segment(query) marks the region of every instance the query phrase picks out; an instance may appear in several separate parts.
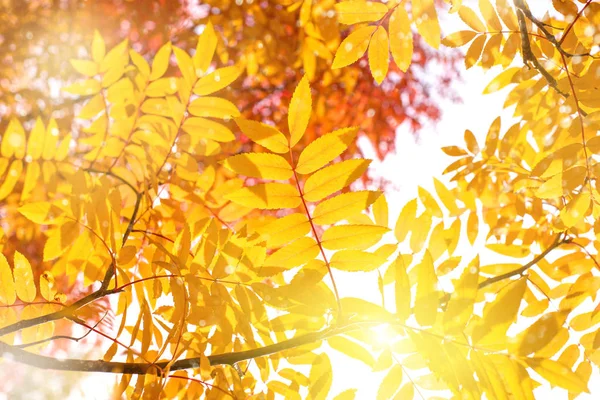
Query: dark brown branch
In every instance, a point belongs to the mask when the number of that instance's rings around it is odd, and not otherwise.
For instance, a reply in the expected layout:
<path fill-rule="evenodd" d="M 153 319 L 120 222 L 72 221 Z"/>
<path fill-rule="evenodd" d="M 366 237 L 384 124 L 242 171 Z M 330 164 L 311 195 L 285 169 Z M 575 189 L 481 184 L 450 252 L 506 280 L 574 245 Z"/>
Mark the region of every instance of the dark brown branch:
<path fill-rule="evenodd" d="M 489 278 L 478 284 L 478 289 L 482 289 L 497 282 L 504 280 L 517 275 L 521 275 L 543 259 L 554 249 L 565 243 L 569 243 L 570 239 L 563 237 L 563 233 L 559 233 L 551 245 L 540 254 L 532 259 L 532 260 L 519 268 L 497 276 Z M 440 305 L 443 309 L 449 301 L 452 293 L 446 293 L 440 300 Z"/>
<path fill-rule="evenodd" d="M 534 68 L 545 78 L 549 85 L 553 88 L 560 94 L 565 97 L 569 97 L 569 94 L 564 92 L 559 89 L 556 79 L 544 68 L 532 52 L 524 14 L 523 10 L 517 5 L 517 14 L 518 20 L 522 43 L 522 54 L 524 63 L 529 67 L 529 63 L 533 64 Z M 520 1 L 515 0 L 515 6 Z"/>
<path fill-rule="evenodd" d="M 532 21 L 544 35 L 548 41 L 550 41 L 561 54 L 567 57 L 573 57 L 577 56 L 582 57 L 590 57 L 595 59 L 599 57 L 597 57 L 588 52 L 588 53 L 573 54 L 565 51 L 562 47 L 560 43 L 556 39 L 556 37 L 547 30 L 546 26 L 553 28 L 552 26 L 541 21 L 536 18 L 527 7 L 523 1 L 524 0 L 515 0 L 514 3 L 516 8 L 522 12 L 528 19 Z M 521 24 L 519 23 L 521 31 L 522 29 Z"/>

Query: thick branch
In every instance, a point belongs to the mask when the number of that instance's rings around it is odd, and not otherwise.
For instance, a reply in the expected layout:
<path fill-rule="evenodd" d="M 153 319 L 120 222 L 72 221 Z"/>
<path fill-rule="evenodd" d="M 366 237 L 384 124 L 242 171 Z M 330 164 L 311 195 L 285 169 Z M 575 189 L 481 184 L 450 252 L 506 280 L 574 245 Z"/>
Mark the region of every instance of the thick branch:
<path fill-rule="evenodd" d="M 178 360 L 172 363 L 168 361 L 157 362 L 153 364 L 149 363 L 107 362 L 101 360 L 57 359 L 52 357 L 34 354 L 17 347 L 0 342 L 0 354 L 12 356 L 15 361 L 43 369 L 89 372 L 122 373 L 127 374 L 145 374 L 153 371 L 167 368 L 171 371 L 200 367 L 200 357 L 195 357 Z M 384 321 L 355 323 L 333 329 L 329 328 L 321 331 L 310 333 L 277 343 L 252 350 L 213 355 L 207 357 L 211 365 L 232 365 L 238 362 L 272 354 L 322 340 L 346 332 L 384 323 Z"/>

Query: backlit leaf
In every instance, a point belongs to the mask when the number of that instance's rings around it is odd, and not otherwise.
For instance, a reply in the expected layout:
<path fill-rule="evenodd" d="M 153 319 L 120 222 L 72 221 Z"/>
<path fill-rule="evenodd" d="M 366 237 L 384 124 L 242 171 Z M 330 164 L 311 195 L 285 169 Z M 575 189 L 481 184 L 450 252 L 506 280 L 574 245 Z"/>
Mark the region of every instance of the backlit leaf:
<path fill-rule="evenodd" d="M 13 270 L 17 296 L 23 301 L 29 303 L 34 301 L 37 293 L 36 287 L 31 266 L 26 257 L 17 251 L 15 251 L 14 256 L 14 270 Z"/>
<path fill-rule="evenodd" d="M 332 66 L 332 69 L 336 69 L 344 67 L 353 63 L 363 56 L 369 45 L 372 36 L 376 29 L 376 26 L 365 26 L 355 30 L 342 41 L 335 55 Z"/>
<path fill-rule="evenodd" d="M 422 261 L 415 267 L 418 275 L 417 282 L 417 287 L 414 310 L 415 317 L 418 323 L 424 326 L 433 325 L 436 319 L 439 300 L 439 295 L 437 289 L 437 278 L 431 256 L 428 251 L 425 251 Z"/>
<path fill-rule="evenodd" d="M 301 174 L 309 174 L 321 168 L 344 152 L 353 140 L 359 128 L 344 128 L 324 135 L 307 145 L 300 155 L 296 167 L 296 171 Z"/>
<path fill-rule="evenodd" d="M 13 274 L 9 265 L 4 255 L 0 253 L 0 302 L 5 305 L 11 305 L 15 302 L 16 298 L 16 292 L 15 283 L 13 279 Z"/>
<path fill-rule="evenodd" d="M 243 70 L 237 66 L 229 66 L 214 70 L 214 71 L 209 74 L 204 76 L 197 81 L 193 89 L 194 94 L 201 96 L 210 95 L 228 86 L 240 76 Z"/>
<path fill-rule="evenodd" d="M 327 339 L 329 346 L 338 351 L 348 356 L 356 359 L 364 363 L 369 366 L 373 366 L 376 362 L 370 352 L 363 347 L 357 343 L 346 338 L 341 336 L 334 336 Z"/>
<path fill-rule="evenodd" d="M 335 4 L 336 15 L 339 23 L 349 25 L 356 24 L 362 22 L 370 22 L 377 21 L 383 17 L 388 10 L 385 4 L 371 1 L 355 0 L 351 0 L 349 1 L 343 1 Z"/>
<path fill-rule="evenodd" d="M 399 69 L 406 73 L 412 61 L 413 49 L 413 41 L 412 32 L 410 28 L 410 21 L 407 13 L 404 7 L 398 6 L 391 15 L 389 21 L 389 44 L 391 53 L 394 60 Z"/>
<path fill-rule="evenodd" d="M 396 364 L 392 367 L 384 378 L 378 390 L 376 400 L 385 400 L 390 399 L 399 388 L 402 381 L 403 375 L 403 371 L 401 366 Z"/>
<path fill-rule="evenodd" d="M 504 343 L 506 339 L 506 332 L 511 324 L 515 321 L 523 296 L 525 292 L 527 279 L 522 278 L 509 284 L 500 291 L 494 301 L 486 305 L 484 309 L 483 318 L 475 325 L 472 337 L 474 343 L 487 344 L 495 344 Z"/>
<path fill-rule="evenodd" d="M 378 84 L 381 84 L 386 77 L 389 65 L 389 41 L 387 31 L 381 26 L 379 26 L 373 35 L 368 50 L 368 57 L 370 70 L 373 77 Z"/>
<path fill-rule="evenodd" d="M 313 202 L 318 201 L 344 188 L 360 177 L 367 169 L 371 161 L 362 159 L 350 159 L 324 168 L 316 172 L 306 180 L 303 190 L 305 200 Z"/>
<path fill-rule="evenodd" d="M 293 176 L 293 172 L 291 167 L 287 161 L 282 157 L 278 155 L 266 153 L 245 153 L 233 156 L 226 159 L 222 164 L 232 171 L 245 176 L 267 179 L 280 180 L 287 180 Z"/>
<path fill-rule="evenodd" d="M 301 201 L 296 188 L 292 185 L 280 183 L 265 183 L 239 189 L 224 196 L 225 198 L 243 206 L 252 208 L 267 209 L 294 208 L 300 205 Z"/>
<path fill-rule="evenodd" d="M 330 263 L 331 267 L 345 271 L 351 272 L 364 271 L 370 271 L 381 266 L 381 265 L 387 261 L 386 258 L 372 253 L 358 250 L 339 250 L 331 258 Z"/>
<path fill-rule="evenodd" d="M 419 33 L 422 36 L 426 43 L 436 49 L 439 48 L 440 42 L 441 31 L 434 3 L 434 0 L 412 0 L 412 17 Z"/>
<path fill-rule="evenodd" d="M 321 239 L 324 248 L 332 250 L 352 248 L 357 249 L 365 249 L 379 242 L 383 234 L 387 232 L 389 228 L 373 225 L 339 225 L 331 227 L 324 232 Z"/>
<path fill-rule="evenodd" d="M 311 94 L 311 89 L 307 78 L 305 75 L 300 81 L 293 94 L 290 104 L 288 114 L 288 124 L 290 135 L 290 146 L 295 146 L 303 136 L 308 124 L 311 114 L 312 103 Z"/>
<path fill-rule="evenodd" d="M 289 152 L 289 144 L 288 140 L 276 127 L 258 122 L 241 118 L 236 118 L 235 121 L 240 128 L 242 132 L 252 140 L 262 146 L 276 153 L 282 154 Z"/>
<path fill-rule="evenodd" d="M 537 358 L 527 358 L 524 359 L 528 366 L 552 384 L 563 388 L 574 394 L 589 393 L 586 382 L 573 372 L 567 367 L 554 360 Z"/>
<path fill-rule="evenodd" d="M 358 191 L 356 192 L 344 193 L 321 202 L 316 206 L 313 215 L 313 223 L 321 225 L 332 224 L 364 210 L 376 201 L 381 194 L 380 192 L 372 191 Z"/>

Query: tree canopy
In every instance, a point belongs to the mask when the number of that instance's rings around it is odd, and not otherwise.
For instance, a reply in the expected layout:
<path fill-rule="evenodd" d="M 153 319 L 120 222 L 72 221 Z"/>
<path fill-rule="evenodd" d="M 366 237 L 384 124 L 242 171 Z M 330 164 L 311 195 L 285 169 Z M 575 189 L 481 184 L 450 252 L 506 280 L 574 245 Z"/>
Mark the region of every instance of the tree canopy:
<path fill-rule="evenodd" d="M 43 90 L 24 102 L 34 115 L 10 111 L 0 141 L 0 353 L 3 358 L 40 368 L 117 375 L 114 398 L 273 398 L 352 399 L 357 394 L 350 380 L 341 391 L 331 385 L 343 373 L 333 361 L 342 357 L 355 358 L 383 376 L 371 389 L 371 399 L 435 398 L 532 399 L 537 391 L 557 387 L 570 399 L 587 392 L 600 364 L 599 246 L 600 150 L 599 44 L 600 5 L 592 0 L 552 0 L 543 16 L 522 0 L 447 1 L 284 1 L 208 2 L 199 17 L 201 34 L 178 42 L 167 28 L 165 41 L 142 52 L 132 39 L 106 44 L 111 32 L 94 31 L 86 52 L 74 54 L 69 67 L 79 78 L 67 78 L 60 112 L 40 105 L 52 103 L 52 93 Z M 440 149 L 452 160 L 437 178 L 419 188 L 417 197 L 402 205 L 399 215 L 390 215 L 392 194 L 361 182 L 371 165 L 355 142 L 361 134 L 369 138 L 381 157 L 391 151 L 396 127 L 405 122 L 418 129 L 420 116 L 438 114 L 427 105 L 434 100 L 415 66 L 444 68 L 451 76 L 432 78 L 450 86 L 458 47 L 465 48 L 465 68 L 503 68 L 482 90 L 484 94 L 503 90 L 507 100 L 487 132 L 464 131 L 464 142 Z M 363 288 L 343 288 L 344 276 L 364 276 Z M 81 357 L 80 341 L 91 343 L 93 355 Z M 381 294 L 376 303 L 363 295 L 370 290 Z M 15 99 L 2 91 L 8 109 Z M 35 58 L 25 51 L 22 65 Z M 446 32 L 445 24 L 465 28 Z M 385 328 L 385 340 L 372 332 Z M 10 77 L 26 72 L 13 68 Z M 9 12 L 2 16 L 18 25 Z"/>

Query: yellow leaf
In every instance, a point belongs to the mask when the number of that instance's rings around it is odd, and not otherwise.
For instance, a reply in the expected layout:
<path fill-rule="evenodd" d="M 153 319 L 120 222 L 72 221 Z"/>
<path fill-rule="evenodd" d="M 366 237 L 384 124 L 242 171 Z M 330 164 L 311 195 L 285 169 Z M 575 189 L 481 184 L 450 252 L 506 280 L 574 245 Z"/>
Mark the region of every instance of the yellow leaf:
<path fill-rule="evenodd" d="M 235 140 L 235 136 L 229 128 L 217 122 L 205 118 L 195 117 L 191 117 L 186 119 L 182 126 L 182 129 L 194 138 L 200 138 L 213 140 L 217 142 L 230 142 Z"/>
<path fill-rule="evenodd" d="M 20 177 L 22 173 L 23 167 L 23 160 L 14 160 L 11 164 L 8 170 L 5 174 L 4 181 L 0 186 L 0 200 L 5 199 L 12 192 Z"/>
<path fill-rule="evenodd" d="M 538 358 L 526 358 L 524 360 L 528 366 L 545 379 L 551 384 L 561 387 L 574 394 L 589 393 L 586 382 L 569 368 L 554 360 Z"/>
<path fill-rule="evenodd" d="M 400 321 L 406 321 L 411 313 L 411 285 L 407 273 L 403 255 L 399 255 L 396 259 L 393 265 L 395 271 L 394 288 L 395 292 L 396 314 Z"/>
<path fill-rule="evenodd" d="M 478 144 L 474 134 L 470 130 L 466 129 L 464 133 L 464 137 L 465 143 L 469 151 L 473 154 L 478 154 L 480 150 L 480 148 Z"/>
<path fill-rule="evenodd" d="M 340 250 L 333 255 L 330 262 L 331 267 L 341 270 L 351 272 L 363 271 L 365 272 L 373 270 L 377 268 L 388 260 L 384 257 L 371 253 L 358 250 Z"/>
<path fill-rule="evenodd" d="M 509 30 L 516 32 L 518 32 L 519 28 L 517 18 L 511 6 L 507 2 L 507 0 L 496 0 L 496 8 L 500 17 Z"/>
<path fill-rule="evenodd" d="M 56 290 L 55 285 L 55 280 L 52 274 L 48 270 L 40 275 L 40 293 L 45 300 L 50 301 L 55 301 Z"/>
<path fill-rule="evenodd" d="M 374 203 L 372 209 L 376 225 L 388 227 L 388 204 L 385 196 L 380 196 Z"/>
<path fill-rule="evenodd" d="M 380 25 L 372 36 L 368 49 L 368 57 L 370 70 L 373 77 L 379 85 L 386 77 L 389 65 L 389 41 L 387 31 Z"/>
<path fill-rule="evenodd" d="M 59 136 L 59 130 L 56 121 L 52 118 L 47 125 L 44 140 L 44 147 L 42 153 L 42 158 L 45 160 L 52 160 L 56 154 L 57 148 L 57 144 Z"/>
<path fill-rule="evenodd" d="M 504 70 L 493 79 L 486 87 L 483 91 L 483 94 L 487 94 L 495 92 L 500 90 L 508 85 L 508 84 L 513 83 L 513 79 L 516 74 L 522 69 L 518 67 L 513 67 Z"/>
<path fill-rule="evenodd" d="M 526 288 L 527 282 L 527 278 L 522 278 L 512 282 L 501 290 L 493 302 L 486 304 L 483 313 L 483 318 L 474 326 L 472 337 L 473 343 L 490 344 L 503 344 L 506 339 L 506 332 L 511 324 L 516 320 L 517 314 Z"/>
<path fill-rule="evenodd" d="M 301 174 L 309 174 L 321 168 L 344 152 L 354 139 L 359 129 L 355 127 L 350 127 L 337 130 L 326 134 L 316 139 L 306 146 L 300 155 L 296 167 L 296 171 Z"/>
<path fill-rule="evenodd" d="M 348 389 L 338 394 L 333 400 L 354 400 L 355 398 L 357 389 Z"/>
<path fill-rule="evenodd" d="M 162 97 L 176 93 L 178 89 L 177 78 L 173 77 L 163 77 L 165 78 L 160 78 L 150 83 L 147 87 L 145 92 L 146 96 L 151 97 Z"/>
<path fill-rule="evenodd" d="M 390 398 L 399 388 L 402 381 L 403 375 L 403 371 L 401 365 L 395 364 L 389 371 L 385 377 L 380 385 L 378 390 L 376 400 L 386 400 Z"/>
<path fill-rule="evenodd" d="M 416 219 L 412 231 L 409 245 L 411 249 L 414 253 L 420 252 L 427 240 L 432 223 L 432 217 L 430 213 L 426 210 Z"/>
<path fill-rule="evenodd" d="M 406 204 L 403 208 L 397 220 L 394 231 L 397 242 L 402 242 L 410 231 L 416 219 L 417 205 L 417 200 L 413 199 Z"/>
<path fill-rule="evenodd" d="M 425 209 L 429 211 L 432 215 L 439 218 L 443 217 L 442 211 L 437 203 L 431 194 L 420 186 L 418 188 L 418 194 L 421 201 L 425 207 Z"/>
<path fill-rule="evenodd" d="M 485 32 L 487 31 L 486 27 L 472 9 L 465 6 L 462 6 L 458 12 L 459 16 L 463 21 L 466 24 L 476 32 Z"/>
<path fill-rule="evenodd" d="M 27 146 L 26 154 L 31 157 L 32 160 L 38 160 L 41 156 L 43 151 L 44 145 L 45 128 L 44 124 L 41 119 L 38 117 L 34 126 L 29 135 Z"/>
<path fill-rule="evenodd" d="M 129 54 L 132 62 L 136 67 L 141 75 L 147 79 L 147 77 L 149 77 L 151 70 L 150 72 L 150 67 L 147 61 L 140 54 L 133 50 L 129 50 Z"/>
<path fill-rule="evenodd" d="M 288 124 L 290 135 L 290 146 L 295 146 L 303 136 L 308 125 L 311 113 L 312 102 L 311 95 L 311 90 L 307 76 L 303 76 L 293 94 L 288 111 Z"/>
<path fill-rule="evenodd" d="M 546 199 L 557 198 L 563 196 L 563 176 L 562 171 L 558 173 L 540 185 L 535 191 L 535 196 L 542 199 Z"/>
<path fill-rule="evenodd" d="M 380 20 L 386 14 L 388 10 L 385 4 L 371 1 L 353 0 L 345 1 L 335 4 L 337 18 L 339 23 L 349 25 L 365 22 L 372 22 Z"/>
<path fill-rule="evenodd" d="M 472 66 L 476 64 L 480 57 L 483 49 L 483 47 L 486 41 L 486 35 L 480 35 L 472 42 L 469 48 L 466 53 L 465 58 L 465 65 L 467 69 L 471 68 Z"/>
<path fill-rule="evenodd" d="M 425 41 L 427 43 L 433 48 L 438 49 L 440 44 L 441 31 L 434 3 L 434 0 L 412 0 L 412 18 L 416 25 L 418 31 Z"/>
<path fill-rule="evenodd" d="M 25 155 L 26 139 L 25 132 L 21 124 L 18 120 L 11 120 L 8 125 L 2 139 L 2 143 L 0 149 L 0 154 L 6 158 L 10 158 L 13 156 L 18 159 L 22 159 Z"/>
<path fill-rule="evenodd" d="M 457 283 L 448 303 L 444 316 L 443 322 L 445 334 L 461 335 L 468 321 L 472 317 L 473 307 L 478 290 L 479 268 L 479 256 L 477 256 L 470 265 L 466 267 Z"/>
<path fill-rule="evenodd" d="M 217 46 L 217 38 L 211 21 L 208 21 L 201 35 L 199 36 L 195 54 L 192 58 L 196 74 L 199 77 L 205 74 L 209 67 Z"/>
<path fill-rule="evenodd" d="M 224 119 L 228 119 L 234 117 L 238 117 L 240 113 L 236 106 L 228 100 L 216 97 L 199 97 L 191 102 L 188 108 L 189 112 L 194 115 L 200 117 L 208 117 Z"/>
<path fill-rule="evenodd" d="M 476 37 L 477 32 L 466 30 L 458 31 L 451 34 L 447 36 L 442 40 L 442 44 L 446 46 L 454 48 L 462 46 L 468 43 Z"/>
<path fill-rule="evenodd" d="M 99 32 L 95 29 L 92 44 L 92 57 L 95 62 L 99 64 L 102 60 L 104 58 L 106 49 L 105 47 L 105 43 L 102 37 Z"/>
<path fill-rule="evenodd" d="M 311 228 L 307 216 L 303 213 L 294 213 L 281 218 L 279 218 L 272 222 L 258 228 L 257 231 L 263 238 L 267 240 L 267 246 L 270 248 L 282 246 L 292 241 L 309 233 Z"/>
<path fill-rule="evenodd" d="M 207 75 L 200 78 L 194 86 L 193 90 L 194 94 L 201 96 L 212 94 L 228 86 L 240 76 L 243 70 L 238 66 L 229 66 L 223 68 L 217 69 Z"/>
<path fill-rule="evenodd" d="M 373 225 L 340 225 L 331 227 L 324 232 L 321 239 L 323 247 L 330 250 L 334 250 L 351 248 L 364 250 L 380 241 L 382 235 L 390 230 L 385 227 Z"/>
<path fill-rule="evenodd" d="M 410 66 L 412 60 L 413 50 L 413 39 L 410 27 L 410 21 L 407 13 L 404 7 L 398 6 L 391 15 L 388 28 L 389 30 L 389 44 L 391 53 L 394 61 L 400 70 L 406 72 Z"/>
<path fill-rule="evenodd" d="M 125 39 L 111 49 L 99 64 L 99 72 L 104 73 L 103 80 L 107 80 L 107 76 L 113 75 L 112 83 L 116 82 L 120 77 L 124 71 L 124 67 L 129 63 L 129 57 L 128 46 L 129 44 L 127 39 Z M 116 79 L 114 75 L 118 75 Z"/>
<path fill-rule="evenodd" d="M 498 17 L 494 9 L 494 8 L 489 0 L 479 0 L 479 8 L 485 21 L 486 21 L 491 30 L 500 31 L 502 30 L 502 26 Z"/>
<path fill-rule="evenodd" d="M 376 191 L 356 191 L 358 192 L 344 193 L 321 202 L 317 205 L 313 213 L 313 222 L 319 225 L 332 224 L 352 215 L 359 213 L 364 210 L 377 200 L 381 193 Z"/>
<path fill-rule="evenodd" d="M 29 303 L 33 302 L 35 299 L 37 291 L 35 286 L 33 274 L 30 263 L 22 254 L 15 250 L 14 257 L 14 270 L 13 270 L 17 296 L 23 301 Z"/>
<path fill-rule="evenodd" d="M 375 360 L 369 351 L 357 343 L 346 338 L 341 336 L 334 336 L 327 339 L 329 346 L 338 351 L 352 358 L 354 358 L 362 362 L 371 367 L 375 364 Z"/>
<path fill-rule="evenodd" d="M 287 180 L 293 176 L 293 172 L 291 167 L 287 161 L 282 157 L 278 155 L 267 153 L 244 153 L 239 155 L 231 156 L 222 162 L 225 167 L 238 174 L 250 177 L 278 180 Z"/>
<path fill-rule="evenodd" d="M 75 221 L 68 221 L 63 224 L 47 232 L 48 238 L 44 247 L 44 261 L 52 260 L 62 255 L 67 249 L 77 238 L 80 234 L 80 230 L 79 223 Z"/>
<path fill-rule="evenodd" d="M 19 212 L 28 219 L 37 224 L 49 224 L 53 222 L 53 220 L 60 216 L 62 210 L 56 206 L 50 203 L 46 202 L 32 202 L 25 204 L 18 209 Z"/>
<path fill-rule="evenodd" d="M 300 265 L 302 265 L 314 259 L 319 253 L 319 247 L 314 239 L 310 237 L 302 237 L 286 245 L 267 257 L 264 263 L 264 266 L 268 266 L 281 267 L 286 269 L 290 269 Z"/>
<path fill-rule="evenodd" d="M 227 199 L 235 203 L 250 208 L 269 209 L 294 208 L 300 205 L 301 201 L 296 188 L 292 185 L 281 183 L 265 183 L 239 189 L 224 196 Z"/>
<path fill-rule="evenodd" d="M 362 175 L 367 169 L 372 160 L 358 159 L 351 159 L 329 166 L 318 171 L 309 177 L 306 181 L 303 189 L 304 197 L 307 201 L 316 202 L 342 189 L 350 184 Z"/>
<path fill-rule="evenodd" d="M 86 60 L 71 59 L 70 62 L 74 69 L 79 73 L 89 77 L 95 76 L 98 72 L 98 65 L 94 61 Z"/>
<path fill-rule="evenodd" d="M 366 26 L 358 28 L 354 31 L 343 40 L 336 52 L 332 66 L 332 69 L 336 69 L 344 67 L 353 63 L 363 56 L 368 47 L 372 34 L 376 31 L 376 26 Z"/>
<path fill-rule="evenodd" d="M 0 303 L 7 305 L 12 305 L 16 300 L 16 292 L 15 283 L 13 279 L 13 275 L 10 267 L 4 255 L 0 253 Z"/>
<path fill-rule="evenodd" d="M 252 140 L 262 146 L 276 153 L 287 153 L 289 150 L 289 145 L 288 140 L 278 129 L 273 126 L 254 121 L 241 118 L 236 118 L 235 121 L 245 135 Z"/>
<path fill-rule="evenodd" d="M 560 218 L 565 226 L 568 228 L 572 227 L 578 224 L 585 216 L 591 204 L 591 197 L 589 192 L 580 192 L 561 210 L 560 214 Z"/>
<path fill-rule="evenodd" d="M 437 278 L 434 267 L 432 258 L 427 249 L 424 254 L 423 259 L 420 264 L 415 267 L 418 275 L 414 311 L 415 317 L 418 323 L 423 326 L 429 326 L 434 324 L 437 316 L 437 311 L 439 303 L 439 294 L 437 290 Z"/>
<path fill-rule="evenodd" d="M 102 88 L 101 84 L 98 80 L 94 79 L 86 79 L 88 80 L 80 81 L 76 82 L 62 89 L 64 91 L 75 95 L 86 96 L 95 95 L 93 94 L 99 93 Z"/>
<path fill-rule="evenodd" d="M 332 367 L 328 357 L 325 353 L 322 353 L 312 362 L 312 366 L 309 375 L 310 384 L 309 388 L 308 397 L 309 400 L 322 400 L 326 399 L 332 383 Z"/>
<path fill-rule="evenodd" d="M 469 216 L 467 222 L 467 236 L 469 241 L 471 245 L 475 245 L 474 244 L 479 232 L 479 220 L 476 212 L 472 210 L 469 214 Z"/>
<path fill-rule="evenodd" d="M 172 43 L 168 42 L 161 47 L 156 54 L 153 61 L 152 66 L 151 73 L 149 79 L 151 82 L 163 76 L 167 70 L 169 65 L 169 60 L 171 53 L 171 44 Z"/>
<path fill-rule="evenodd" d="M 517 345 L 516 354 L 524 356 L 534 353 L 543 348 L 556 336 L 563 325 L 568 315 L 568 311 L 559 311 L 555 312 L 549 313 L 543 315 L 535 322 L 530 326 L 519 336 L 519 340 Z"/>
<path fill-rule="evenodd" d="M 393 400 L 397 400 L 412 399 L 414 398 L 414 387 L 413 383 L 409 382 L 404 385 L 398 392 L 394 397 Z"/>
<path fill-rule="evenodd" d="M 527 246 L 513 245 L 509 245 L 500 243 L 498 244 L 487 244 L 486 247 L 491 250 L 500 254 L 511 257 L 518 258 L 522 258 L 526 256 L 530 253 L 529 247 Z"/>
<path fill-rule="evenodd" d="M 447 189 L 445 185 L 441 182 L 438 179 L 434 178 L 434 186 L 437 194 L 443 204 L 449 212 L 451 216 L 458 214 L 459 210 L 456 204 L 456 198 L 449 189 Z"/>
<path fill-rule="evenodd" d="M 178 47 L 173 47 L 173 54 L 175 54 L 175 58 L 177 61 L 177 66 L 178 66 L 184 81 L 190 89 L 196 81 L 196 72 L 192 58 L 186 51 L 181 49 Z"/>

